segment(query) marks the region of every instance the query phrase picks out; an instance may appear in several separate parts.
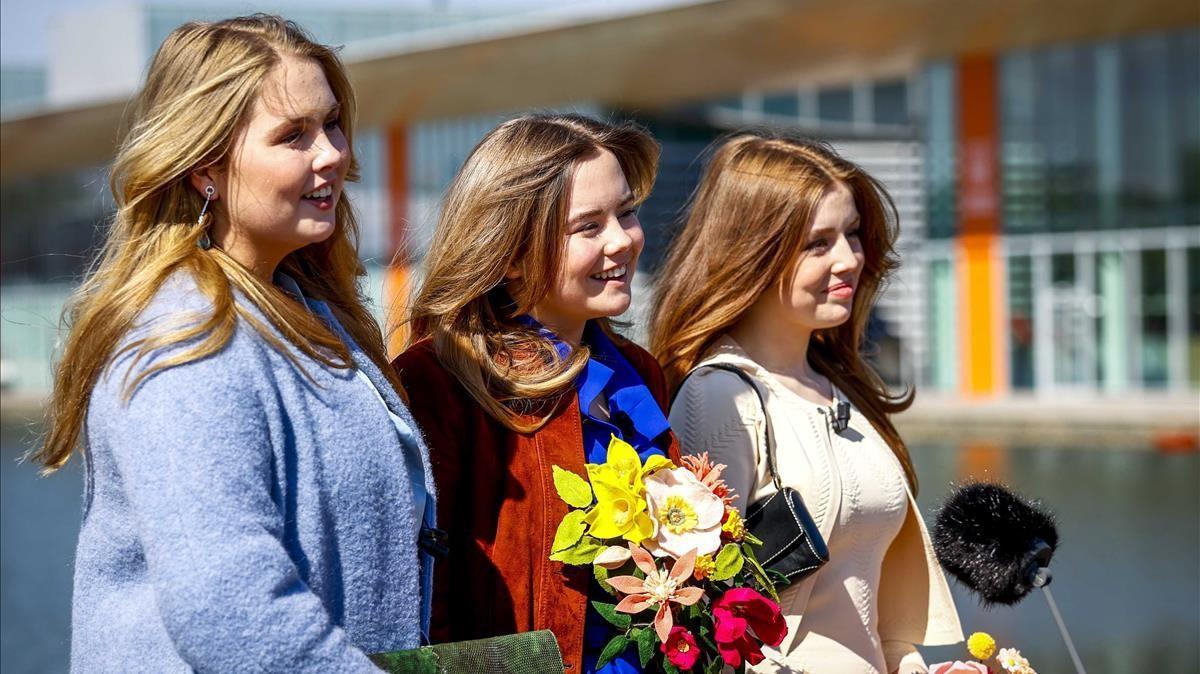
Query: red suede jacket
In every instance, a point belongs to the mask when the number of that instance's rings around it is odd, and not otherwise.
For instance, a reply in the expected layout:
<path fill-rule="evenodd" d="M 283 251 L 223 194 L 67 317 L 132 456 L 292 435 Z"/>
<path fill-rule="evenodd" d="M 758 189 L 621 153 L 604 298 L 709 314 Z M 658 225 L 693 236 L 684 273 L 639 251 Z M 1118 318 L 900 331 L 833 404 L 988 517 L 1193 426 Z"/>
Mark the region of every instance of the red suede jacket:
<path fill-rule="evenodd" d="M 569 508 L 558 497 L 552 481 L 552 465 L 586 476 L 578 396 L 566 396 L 550 422 L 532 434 L 514 433 L 486 414 L 438 360 L 431 342 L 423 339 L 392 362 L 407 392 L 412 412 L 428 443 L 438 492 L 438 524 L 449 536 L 449 555 L 435 565 L 431 635 L 434 642 L 457 641 L 549 628 L 556 635 L 568 673 L 581 671 L 584 625 L 590 569 L 549 561 L 554 532 Z M 649 353 L 629 342 L 617 338 L 616 345 L 665 409 L 667 386 L 659 365 Z M 668 454 L 673 461 L 679 461 L 679 446 L 672 435 Z"/>

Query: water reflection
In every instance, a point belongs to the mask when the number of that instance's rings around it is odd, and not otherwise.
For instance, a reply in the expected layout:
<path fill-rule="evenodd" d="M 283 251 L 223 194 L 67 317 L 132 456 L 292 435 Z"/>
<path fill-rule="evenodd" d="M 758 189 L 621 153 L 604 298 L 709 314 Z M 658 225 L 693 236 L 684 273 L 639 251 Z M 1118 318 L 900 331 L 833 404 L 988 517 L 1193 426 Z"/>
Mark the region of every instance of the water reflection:
<path fill-rule="evenodd" d="M 1061 450 L 1027 447 L 1002 450 L 944 447 L 917 447 L 912 452 L 923 485 L 919 500 L 928 520 L 953 483 L 970 477 L 1001 481 L 1027 496 L 1039 498 L 1057 517 L 1061 545 L 1052 565 L 1054 595 L 1088 672 L 1200 672 L 1200 458 L 1196 455 L 1160 455 L 1149 451 Z M 1041 673 L 1074 671 L 1044 598 L 1034 593 L 1015 607 L 983 610 L 964 588 L 953 587 L 965 631 L 989 631 L 1000 644 L 1018 647 Z M 926 650 L 930 661 L 966 657 L 965 648 L 951 647 Z"/>
<path fill-rule="evenodd" d="M 969 477 L 1004 481 L 1022 494 L 1040 498 L 1058 516 L 1061 547 L 1053 565 L 1055 597 L 1090 673 L 1200 672 L 1200 455 L 1159 455 L 1149 451 L 1019 448 L 977 444 L 914 447 L 913 456 L 921 481 L 921 504 L 928 520 L 952 485 Z M 41 480 L 32 466 L 14 463 L 30 442 L 28 430 L 0 428 L 0 587 L 0 670 L 7 672 L 65 671 L 68 660 L 70 595 L 73 551 L 78 530 L 82 478 L 77 460 L 57 476 Z M 1074 671 L 1043 598 L 1035 594 L 1016 607 L 983 611 L 961 587 L 953 588 L 966 631 L 990 631 L 1002 645 L 1018 646 L 1042 674 Z M 930 662 L 966 657 L 964 646 L 925 649 Z"/>

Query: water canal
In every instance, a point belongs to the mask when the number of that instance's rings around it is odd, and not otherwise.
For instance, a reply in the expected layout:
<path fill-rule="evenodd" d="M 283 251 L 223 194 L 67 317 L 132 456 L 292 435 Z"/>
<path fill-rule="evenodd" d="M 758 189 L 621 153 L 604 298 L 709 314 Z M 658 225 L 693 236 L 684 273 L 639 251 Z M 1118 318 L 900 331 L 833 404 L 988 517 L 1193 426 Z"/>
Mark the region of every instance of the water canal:
<path fill-rule="evenodd" d="M 1055 576 L 1052 589 L 1090 674 L 1200 672 L 1200 454 L 1162 454 L 1134 448 L 1128 450 L 944 445 L 914 447 L 914 458 L 922 484 L 920 500 L 928 521 L 953 484 L 971 476 L 1003 481 L 1027 495 L 1041 498 L 1058 517 L 1061 546 L 1052 566 Z M 68 661 L 72 557 L 79 524 L 82 474 L 76 461 L 58 475 L 41 479 L 33 467 L 16 461 L 28 447 L 30 432 L 10 426 L 0 429 L 0 582 L 0 669 L 7 674 L 66 671 Z M 1016 607 L 982 610 L 966 591 L 955 586 L 955 596 L 966 631 L 990 631 L 1001 645 L 1019 647 L 1041 674 L 1074 671 L 1043 597 L 1034 594 Z M 967 657 L 964 647 L 927 648 L 928 661 Z"/>

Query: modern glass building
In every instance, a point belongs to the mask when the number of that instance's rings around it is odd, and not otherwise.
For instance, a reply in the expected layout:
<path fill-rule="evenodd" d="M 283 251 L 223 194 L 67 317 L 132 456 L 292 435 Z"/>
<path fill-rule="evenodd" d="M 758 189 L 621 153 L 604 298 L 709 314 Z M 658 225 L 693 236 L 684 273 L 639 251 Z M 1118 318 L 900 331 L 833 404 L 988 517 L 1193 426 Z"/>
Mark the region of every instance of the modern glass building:
<path fill-rule="evenodd" d="M 1091 43 L 1064 44 L 928 66 L 924 72 L 929 113 L 922 122 L 930 159 L 927 165 L 929 236 L 922 262 L 929 271 L 931 353 L 926 381 L 941 388 L 986 394 L 1011 390 L 1120 392 L 1143 389 L 1194 389 L 1200 385 L 1200 164 L 1200 32 L 1190 29 Z M 967 129 L 963 114 L 975 115 Z"/>
<path fill-rule="evenodd" d="M 707 117 L 717 126 L 767 125 L 825 138 L 883 180 L 901 211 L 903 267 L 878 310 L 881 365 L 890 380 L 914 382 L 928 390 L 987 397 L 1015 392 L 1108 394 L 1153 389 L 1195 390 L 1200 384 L 1200 146 L 1200 30 L 1184 29 L 1095 42 L 1070 43 L 927 63 L 902 76 L 853 82 L 838 86 L 756 89 L 714 103 Z"/>
<path fill-rule="evenodd" d="M 1200 28 L 1195 27 L 920 60 L 887 71 L 822 79 L 772 77 L 766 85 L 751 67 L 740 74 L 743 89 L 647 107 L 596 104 L 586 98 L 554 106 L 609 118 L 629 116 L 647 125 L 664 145 L 658 186 L 641 213 L 649 237 L 641 265 L 646 279 L 655 272 L 700 169 L 697 157 L 720 135 L 738 128 L 764 126 L 824 138 L 884 182 L 900 210 L 902 269 L 882 298 L 870 329 L 874 356 L 887 380 L 972 398 L 1032 393 L 1098 395 L 1157 390 L 1195 391 L 1200 385 Z M 4 381 L 31 390 L 45 387 L 59 305 L 79 275 L 111 208 L 103 167 L 3 176 Z M 364 225 L 360 252 L 372 273 L 372 297 L 402 296 L 432 236 L 439 200 L 457 168 L 481 136 L 512 111 L 541 104 L 531 99 L 482 114 L 373 124 L 360 128 L 356 143 L 364 181 L 350 189 Z M 463 42 L 512 17 L 440 10 L 371 10 L 289 12 L 324 42 L 350 44 L 437 44 L 446 35 Z M 227 16 L 230 10 L 148 5 L 107 14 L 124 33 L 105 38 L 133 50 L 115 79 L 131 87 L 162 37 L 183 21 Z M 5 100 L 40 92 L 50 103 L 77 101 L 106 90 L 85 60 L 73 59 L 75 71 L 60 63 L 24 80 L 5 77 Z"/>

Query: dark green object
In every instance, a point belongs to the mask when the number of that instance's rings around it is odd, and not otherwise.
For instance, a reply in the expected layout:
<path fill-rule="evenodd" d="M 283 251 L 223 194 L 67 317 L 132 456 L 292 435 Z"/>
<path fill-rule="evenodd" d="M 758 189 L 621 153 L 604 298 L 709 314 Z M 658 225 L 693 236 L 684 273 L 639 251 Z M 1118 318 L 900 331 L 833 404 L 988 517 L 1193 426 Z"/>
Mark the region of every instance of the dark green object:
<path fill-rule="evenodd" d="M 369 656 L 374 663 L 390 674 L 457 674 L 461 673 L 496 674 L 564 674 L 564 668 L 561 653 L 552 632 L 548 630 L 536 631 L 469 641 L 447 643 Z"/>
<path fill-rule="evenodd" d="M 603 618 L 612 625 L 622 631 L 630 627 L 632 619 L 630 615 L 625 613 L 620 613 L 616 611 L 616 605 L 597 601 L 592 601 L 592 605 Z"/>
<path fill-rule="evenodd" d="M 633 634 L 634 641 L 637 643 L 640 666 L 645 669 L 656 652 L 658 643 L 657 636 L 653 629 L 649 628 L 639 630 L 635 630 Z"/>
<path fill-rule="evenodd" d="M 623 652 L 632 643 L 630 639 L 624 635 L 615 635 L 606 645 L 599 656 L 596 665 L 596 669 L 599 670 L 609 663 Z"/>

